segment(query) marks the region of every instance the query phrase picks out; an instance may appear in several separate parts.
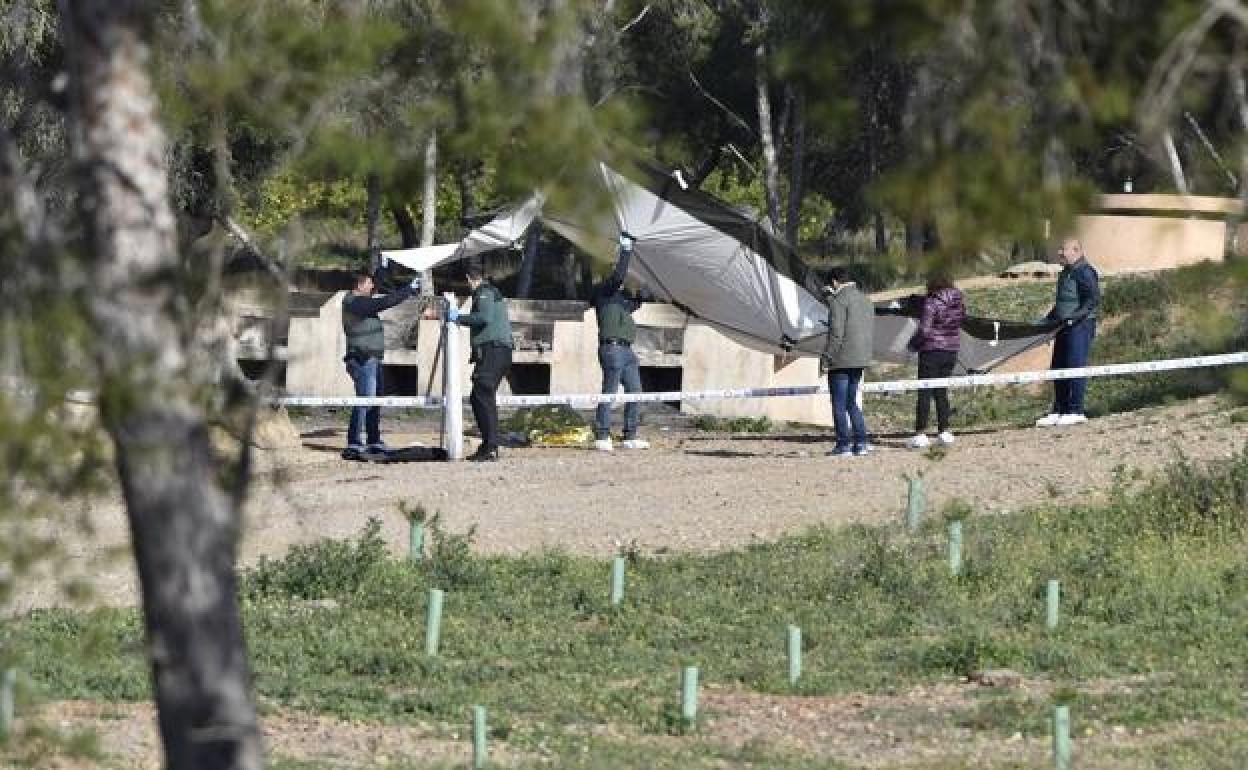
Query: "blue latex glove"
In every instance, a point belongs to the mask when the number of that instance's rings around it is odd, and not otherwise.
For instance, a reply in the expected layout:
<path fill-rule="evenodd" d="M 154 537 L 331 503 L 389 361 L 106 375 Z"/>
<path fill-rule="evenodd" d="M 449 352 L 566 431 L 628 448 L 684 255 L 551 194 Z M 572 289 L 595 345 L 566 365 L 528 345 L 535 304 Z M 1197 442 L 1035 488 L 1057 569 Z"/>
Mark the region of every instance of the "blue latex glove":
<path fill-rule="evenodd" d="M 634 238 L 626 233 L 621 233 L 619 236 L 619 247 L 622 252 L 631 252 L 633 248 Z"/>
<path fill-rule="evenodd" d="M 421 287 L 421 275 L 416 275 L 409 283 L 409 287 L 414 291 L 419 291 Z"/>
<path fill-rule="evenodd" d="M 446 320 L 453 323 L 457 321 L 459 316 L 459 309 L 453 304 L 449 304 L 446 313 Z"/>

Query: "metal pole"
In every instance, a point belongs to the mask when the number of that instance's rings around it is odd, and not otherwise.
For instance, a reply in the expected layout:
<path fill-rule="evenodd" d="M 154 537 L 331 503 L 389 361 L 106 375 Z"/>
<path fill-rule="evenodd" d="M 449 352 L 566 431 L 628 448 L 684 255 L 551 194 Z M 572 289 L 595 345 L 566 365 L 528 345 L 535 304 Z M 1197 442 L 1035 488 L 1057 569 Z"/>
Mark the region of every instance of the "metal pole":
<path fill-rule="evenodd" d="M 446 451 L 448 461 L 458 461 L 463 459 L 463 437 L 462 390 L 459 352 L 461 340 L 458 326 L 454 323 L 444 322 L 442 335 L 443 343 L 443 417 L 442 421 L 443 447 Z M 456 304 L 455 294 L 447 292 L 443 295 L 449 304 Z"/>

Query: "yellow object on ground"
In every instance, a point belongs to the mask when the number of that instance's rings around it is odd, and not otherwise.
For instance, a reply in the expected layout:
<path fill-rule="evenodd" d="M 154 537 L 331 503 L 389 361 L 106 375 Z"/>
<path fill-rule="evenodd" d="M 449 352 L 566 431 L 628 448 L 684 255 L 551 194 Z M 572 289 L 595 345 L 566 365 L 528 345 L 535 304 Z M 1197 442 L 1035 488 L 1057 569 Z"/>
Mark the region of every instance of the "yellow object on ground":
<path fill-rule="evenodd" d="M 537 446 L 578 446 L 593 439 L 593 430 L 587 426 L 573 428 L 555 431 L 531 430 L 528 434 L 530 445 Z"/>

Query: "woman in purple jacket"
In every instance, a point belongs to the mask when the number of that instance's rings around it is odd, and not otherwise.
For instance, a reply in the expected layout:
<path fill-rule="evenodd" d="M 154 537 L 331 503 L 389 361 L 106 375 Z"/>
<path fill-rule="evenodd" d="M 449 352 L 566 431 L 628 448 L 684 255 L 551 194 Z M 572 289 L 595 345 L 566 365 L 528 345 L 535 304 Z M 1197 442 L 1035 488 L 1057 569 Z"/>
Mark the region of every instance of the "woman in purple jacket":
<path fill-rule="evenodd" d="M 920 379 L 949 377 L 955 368 L 960 342 L 961 325 L 966 315 L 961 291 L 955 287 L 951 278 L 944 273 L 933 273 L 926 283 L 927 294 L 921 298 L 922 306 L 919 326 L 909 343 L 910 348 L 918 352 L 918 375 Z M 946 388 L 920 390 L 917 397 L 915 434 L 906 444 L 912 448 L 927 448 L 930 444 L 926 432 L 931 400 L 935 400 L 936 405 L 939 443 L 946 445 L 954 443 L 954 436 L 949 430 L 950 407 Z"/>

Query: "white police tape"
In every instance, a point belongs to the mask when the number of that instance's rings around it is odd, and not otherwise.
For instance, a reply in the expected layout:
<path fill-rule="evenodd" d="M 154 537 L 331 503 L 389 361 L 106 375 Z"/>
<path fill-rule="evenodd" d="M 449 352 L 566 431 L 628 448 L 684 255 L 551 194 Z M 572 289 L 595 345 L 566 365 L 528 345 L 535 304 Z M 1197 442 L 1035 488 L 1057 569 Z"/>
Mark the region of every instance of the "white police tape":
<path fill-rule="evenodd" d="M 885 393 L 937 388 L 954 388 L 987 385 L 1015 385 L 1066 379 L 1102 377 L 1248 364 L 1248 352 L 1064 369 L 1010 373 L 969 375 L 944 378 L 865 382 L 861 388 L 864 393 Z M 828 394 L 827 384 L 763 388 L 737 388 L 694 391 L 673 391 L 627 394 L 563 394 L 499 397 L 497 405 L 511 407 L 555 405 L 590 406 L 600 403 L 663 402 L 749 398 L 790 397 Z M 289 396 L 272 399 L 273 403 L 288 406 L 321 407 L 376 406 L 400 408 L 432 408 L 444 405 L 442 397 L 316 397 Z"/>

